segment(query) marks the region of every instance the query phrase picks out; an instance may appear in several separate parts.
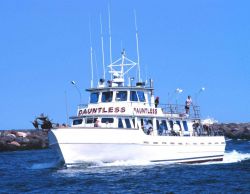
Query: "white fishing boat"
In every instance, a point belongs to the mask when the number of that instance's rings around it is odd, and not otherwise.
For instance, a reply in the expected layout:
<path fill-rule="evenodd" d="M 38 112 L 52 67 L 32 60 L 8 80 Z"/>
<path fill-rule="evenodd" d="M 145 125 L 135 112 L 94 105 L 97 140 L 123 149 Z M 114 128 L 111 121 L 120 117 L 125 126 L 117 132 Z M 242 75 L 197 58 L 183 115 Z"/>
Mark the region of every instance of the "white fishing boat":
<path fill-rule="evenodd" d="M 215 161 L 222 161 L 226 145 L 224 136 L 216 133 L 210 130 L 205 130 L 202 126 L 198 106 L 193 105 L 187 114 L 183 105 L 169 104 L 164 105 L 155 103 L 153 81 L 149 79 L 148 84 L 141 81 L 140 75 L 139 56 L 137 62 L 128 59 L 123 50 L 120 58 L 108 66 L 111 79 L 107 81 L 101 78 L 96 87 L 91 80 L 91 88 L 86 90 L 90 95 L 89 101 L 87 105 L 79 105 L 76 116 L 71 117 L 72 121 L 71 127 L 65 127 L 53 128 L 49 133 L 50 146 L 56 149 L 66 165 L 100 161 L 105 162 L 136 160 L 155 162 L 188 163 Z M 129 74 L 132 70 L 137 72 L 137 81 L 134 85 L 132 79 Z M 138 40 L 137 42 L 137 52 L 138 50 Z"/>

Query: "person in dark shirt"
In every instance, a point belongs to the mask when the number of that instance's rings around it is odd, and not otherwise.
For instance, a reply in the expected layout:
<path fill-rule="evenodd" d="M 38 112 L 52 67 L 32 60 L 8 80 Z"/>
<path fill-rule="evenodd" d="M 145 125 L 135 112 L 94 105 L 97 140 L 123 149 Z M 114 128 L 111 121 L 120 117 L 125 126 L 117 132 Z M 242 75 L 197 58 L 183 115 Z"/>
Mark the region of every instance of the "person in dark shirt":
<path fill-rule="evenodd" d="M 155 108 L 157 108 L 159 103 L 159 97 L 157 96 L 155 100 Z"/>

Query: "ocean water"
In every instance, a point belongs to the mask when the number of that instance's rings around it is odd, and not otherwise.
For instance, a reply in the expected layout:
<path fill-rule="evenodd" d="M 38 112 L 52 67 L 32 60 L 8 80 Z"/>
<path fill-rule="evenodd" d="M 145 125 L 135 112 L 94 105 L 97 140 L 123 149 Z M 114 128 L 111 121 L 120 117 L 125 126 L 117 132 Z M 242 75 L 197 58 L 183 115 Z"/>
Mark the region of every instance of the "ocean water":
<path fill-rule="evenodd" d="M 159 164 L 140 161 L 117 161 L 113 163 L 104 163 L 98 162 L 91 164 L 84 164 L 81 166 L 70 166 L 65 169 L 57 159 L 56 155 L 51 149 L 0 153 L 0 193 L 250 193 L 250 141 L 244 140 L 227 140 L 226 154 L 223 162 L 199 164 Z"/>

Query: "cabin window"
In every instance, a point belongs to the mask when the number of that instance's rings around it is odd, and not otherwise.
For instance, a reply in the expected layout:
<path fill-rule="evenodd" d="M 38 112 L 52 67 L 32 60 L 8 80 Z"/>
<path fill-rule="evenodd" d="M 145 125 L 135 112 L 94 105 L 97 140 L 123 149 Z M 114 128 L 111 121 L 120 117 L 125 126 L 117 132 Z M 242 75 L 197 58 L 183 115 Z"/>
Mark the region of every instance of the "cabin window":
<path fill-rule="evenodd" d="M 160 124 L 160 128 L 164 130 L 167 130 L 168 129 L 167 125 L 166 120 L 162 120 Z"/>
<path fill-rule="evenodd" d="M 114 118 L 102 118 L 101 121 L 103 123 L 113 123 L 114 122 Z"/>
<path fill-rule="evenodd" d="M 98 119 L 96 118 L 87 118 L 86 120 L 86 124 L 96 123 L 94 122 Z"/>
<path fill-rule="evenodd" d="M 102 102 L 111 102 L 112 100 L 113 94 L 114 93 L 110 91 L 108 92 L 103 92 L 102 95 Z"/>
<path fill-rule="evenodd" d="M 187 131 L 188 131 L 188 128 L 187 121 L 183 121 L 184 130 Z"/>
<path fill-rule="evenodd" d="M 156 120 L 156 124 L 158 131 L 160 129 L 160 125 L 159 120 Z"/>
<path fill-rule="evenodd" d="M 125 128 L 123 126 L 122 119 L 120 117 L 118 120 L 118 128 Z"/>
<path fill-rule="evenodd" d="M 130 120 L 127 118 L 125 120 L 126 126 L 127 128 L 131 128 Z"/>
<path fill-rule="evenodd" d="M 117 92 L 116 93 L 116 101 L 127 101 L 127 91 L 119 91 Z"/>
<path fill-rule="evenodd" d="M 144 129 L 144 120 L 142 119 L 140 120 L 141 128 Z"/>
<path fill-rule="evenodd" d="M 169 129 L 167 129 L 167 125 L 166 120 L 160 120 L 162 121 L 158 124 L 160 125 L 156 127 L 160 127 L 158 129 L 159 134 L 162 135 L 165 133 L 167 133 L 165 132 Z"/>
<path fill-rule="evenodd" d="M 73 125 L 78 125 L 82 124 L 82 119 L 75 119 L 77 120 L 73 120 Z"/>
<path fill-rule="evenodd" d="M 135 119 L 133 117 L 132 121 L 135 128 L 136 127 L 135 123 Z"/>
<path fill-rule="evenodd" d="M 169 123 L 171 129 L 173 129 L 173 124 L 174 124 L 172 120 L 170 120 Z"/>
<path fill-rule="evenodd" d="M 176 121 L 176 125 L 177 123 L 180 127 L 180 130 L 182 128 L 181 125 L 180 121 Z"/>
<path fill-rule="evenodd" d="M 136 91 L 131 91 L 130 94 L 130 101 L 138 101 L 138 97 L 137 96 Z"/>
<path fill-rule="evenodd" d="M 145 102 L 146 101 L 145 96 L 143 91 L 137 91 L 137 92 L 140 102 Z"/>
<path fill-rule="evenodd" d="M 99 92 L 93 92 L 95 93 L 91 93 L 90 98 L 90 103 L 97 103 L 98 101 L 99 96 Z"/>

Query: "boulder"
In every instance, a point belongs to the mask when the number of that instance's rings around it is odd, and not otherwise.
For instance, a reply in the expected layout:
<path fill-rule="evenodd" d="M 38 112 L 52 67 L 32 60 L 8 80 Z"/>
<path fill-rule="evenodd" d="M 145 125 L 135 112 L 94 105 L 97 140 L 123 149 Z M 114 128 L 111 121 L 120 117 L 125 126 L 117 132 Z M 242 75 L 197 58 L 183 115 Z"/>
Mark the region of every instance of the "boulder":
<path fill-rule="evenodd" d="M 2 141 L 7 142 L 11 142 L 15 140 L 16 136 L 12 134 L 6 134 L 6 135 L 1 137 Z"/>
<path fill-rule="evenodd" d="M 14 145 L 18 147 L 22 146 L 18 143 L 19 142 L 13 141 L 8 144 Z"/>
<path fill-rule="evenodd" d="M 23 132 L 17 132 L 16 135 L 18 137 L 26 137 L 27 135 L 27 133 Z"/>

